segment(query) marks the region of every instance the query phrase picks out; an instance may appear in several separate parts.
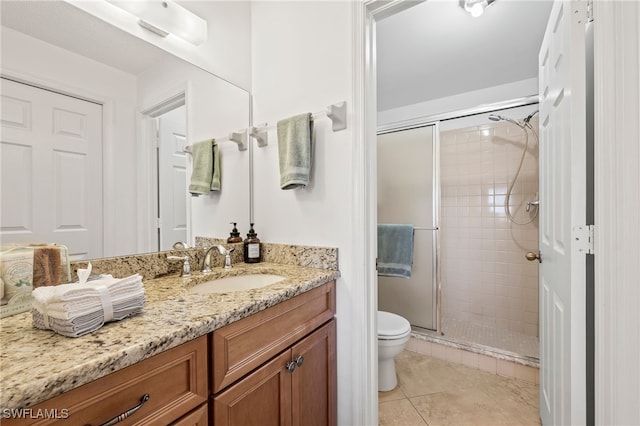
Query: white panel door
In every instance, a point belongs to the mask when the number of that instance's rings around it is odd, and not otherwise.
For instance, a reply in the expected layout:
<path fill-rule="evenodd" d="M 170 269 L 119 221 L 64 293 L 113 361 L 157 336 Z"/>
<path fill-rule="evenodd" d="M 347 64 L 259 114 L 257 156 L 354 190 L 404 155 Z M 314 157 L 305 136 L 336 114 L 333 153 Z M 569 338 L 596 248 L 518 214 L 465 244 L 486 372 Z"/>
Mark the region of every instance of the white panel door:
<path fill-rule="evenodd" d="M 184 150 L 186 143 L 186 108 L 183 106 L 163 115 L 159 119 L 159 134 L 160 138 L 159 149 L 159 186 L 158 190 L 160 223 L 159 232 L 160 250 L 170 250 L 174 243 L 180 241 L 187 241 L 187 212 L 186 208 L 188 195 L 186 167 L 187 159 Z"/>
<path fill-rule="evenodd" d="M 584 49 L 585 14 L 582 2 L 556 0 L 553 6 L 539 57 L 540 111 L 540 308 L 540 415 L 544 425 L 586 424 L 585 302 L 585 253 L 579 251 L 573 228 L 586 223 L 585 62 Z"/>
<path fill-rule="evenodd" d="M 0 155 L 1 193 L 0 236 L 1 244 L 46 242 L 67 245 L 72 260 L 101 257 L 103 248 L 102 163 L 102 107 L 96 104 L 2 78 L 2 98 Z"/>

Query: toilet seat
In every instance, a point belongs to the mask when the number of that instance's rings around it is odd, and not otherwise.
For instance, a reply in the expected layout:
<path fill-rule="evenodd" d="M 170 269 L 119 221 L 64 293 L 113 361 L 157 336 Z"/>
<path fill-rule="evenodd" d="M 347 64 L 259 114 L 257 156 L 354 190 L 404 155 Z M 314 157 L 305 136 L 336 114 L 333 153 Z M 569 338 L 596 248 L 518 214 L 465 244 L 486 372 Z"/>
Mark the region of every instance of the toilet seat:
<path fill-rule="evenodd" d="M 398 315 L 388 312 L 382 311 L 378 311 L 377 315 L 378 317 L 378 339 L 383 340 L 392 340 L 401 339 L 409 335 L 411 331 L 410 323 L 404 318 Z"/>

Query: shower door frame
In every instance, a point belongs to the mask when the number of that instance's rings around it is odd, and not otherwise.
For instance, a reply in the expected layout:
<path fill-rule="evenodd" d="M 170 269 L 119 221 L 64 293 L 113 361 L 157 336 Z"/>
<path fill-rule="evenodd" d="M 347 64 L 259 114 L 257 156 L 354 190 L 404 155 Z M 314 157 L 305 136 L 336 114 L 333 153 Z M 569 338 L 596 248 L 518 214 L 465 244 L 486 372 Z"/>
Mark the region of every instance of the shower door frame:
<path fill-rule="evenodd" d="M 376 132 L 376 136 L 383 134 L 395 132 L 433 125 L 436 132 L 434 136 L 434 205 L 434 220 L 437 231 L 434 241 L 435 264 L 434 272 L 436 283 L 435 288 L 436 293 L 435 298 L 436 302 L 435 317 L 436 330 L 413 326 L 415 330 L 432 335 L 442 336 L 442 300 L 439 235 L 440 229 L 440 197 L 441 193 L 440 180 L 440 123 L 444 121 L 497 112 L 508 109 L 539 104 L 539 96 L 537 94 L 493 103 L 470 108 L 462 109 L 400 121 L 378 126 Z"/>
<path fill-rule="evenodd" d="M 436 302 L 433 311 L 432 325 L 434 323 L 436 329 L 431 329 L 412 325 L 412 328 L 433 332 L 440 333 L 441 325 L 440 301 L 441 293 L 440 270 L 440 246 L 439 242 L 440 222 L 440 121 L 429 121 L 417 125 L 396 127 L 380 128 L 376 131 L 376 136 L 410 130 L 425 127 L 433 127 L 433 153 L 432 179 L 433 183 L 432 194 L 432 229 L 418 229 L 422 227 L 414 227 L 414 231 L 428 230 L 434 232 L 432 244 L 432 300 Z"/>

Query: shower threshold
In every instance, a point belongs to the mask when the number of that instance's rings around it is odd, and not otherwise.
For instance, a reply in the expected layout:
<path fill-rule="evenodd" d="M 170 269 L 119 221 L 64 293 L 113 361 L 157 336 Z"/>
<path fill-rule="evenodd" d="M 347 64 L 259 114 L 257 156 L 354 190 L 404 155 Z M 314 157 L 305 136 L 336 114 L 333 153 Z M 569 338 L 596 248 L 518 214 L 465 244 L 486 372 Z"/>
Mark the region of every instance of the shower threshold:
<path fill-rule="evenodd" d="M 412 331 L 411 336 L 417 339 L 431 342 L 437 344 L 493 357 L 499 359 L 514 362 L 518 364 L 539 368 L 539 357 L 531 354 L 531 352 L 537 351 L 537 339 L 527 335 L 529 342 L 528 354 L 519 353 L 506 349 L 500 348 L 477 342 L 471 341 L 467 338 L 457 336 L 453 333 L 447 333 L 445 328 L 445 335 L 439 335 L 436 331 L 415 326 L 412 326 Z"/>

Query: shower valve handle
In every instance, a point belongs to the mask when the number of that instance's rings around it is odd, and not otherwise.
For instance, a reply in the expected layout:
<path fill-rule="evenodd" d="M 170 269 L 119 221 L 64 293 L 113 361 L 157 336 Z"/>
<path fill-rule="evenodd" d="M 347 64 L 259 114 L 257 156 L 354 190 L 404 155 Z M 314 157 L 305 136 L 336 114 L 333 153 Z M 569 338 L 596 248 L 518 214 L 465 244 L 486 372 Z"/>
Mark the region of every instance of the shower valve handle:
<path fill-rule="evenodd" d="M 536 209 L 539 205 L 539 200 L 528 201 L 525 210 L 526 212 L 530 212 L 530 211 L 532 207 L 536 207 Z"/>

